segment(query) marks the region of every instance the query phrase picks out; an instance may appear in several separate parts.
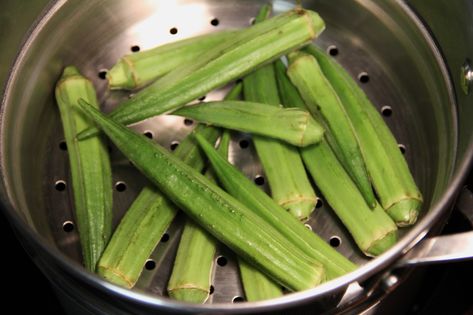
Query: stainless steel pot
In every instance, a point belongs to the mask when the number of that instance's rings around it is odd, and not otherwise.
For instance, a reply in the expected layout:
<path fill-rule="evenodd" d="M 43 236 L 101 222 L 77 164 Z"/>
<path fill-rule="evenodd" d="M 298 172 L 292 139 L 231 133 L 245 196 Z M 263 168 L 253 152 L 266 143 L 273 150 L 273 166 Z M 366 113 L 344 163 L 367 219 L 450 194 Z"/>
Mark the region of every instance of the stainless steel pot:
<path fill-rule="evenodd" d="M 380 110 L 390 107 L 392 115 L 385 117 L 405 151 L 406 157 L 426 200 L 423 215 L 416 226 L 402 231 L 402 237 L 398 244 L 382 256 L 369 261 L 362 256 L 327 205 L 317 210 L 309 222 L 313 230 L 334 243 L 341 252 L 363 266 L 356 271 L 307 291 L 287 295 L 281 298 L 257 303 L 232 303 L 234 298 L 243 295 L 229 251 L 222 247 L 218 255 L 228 255 L 229 264 L 215 268 L 214 284 L 215 290 L 208 304 L 202 306 L 179 303 L 162 297 L 179 232 L 179 220 L 168 230 L 169 240 L 159 245 L 151 257 L 158 267 L 144 272 L 135 290 L 129 291 L 110 284 L 81 268 L 77 234 L 67 230 L 73 226 L 72 204 L 67 191 L 58 191 L 55 184 L 68 181 L 67 154 L 61 150 L 62 133 L 53 95 L 54 86 L 64 65 L 74 63 L 95 83 L 105 112 L 129 95 L 107 92 L 100 74 L 134 46 L 145 49 L 161 43 L 219 29 L 247 26 L 263 1 L 182 0 L 178 1 L 141 0 L 132 2 L 122 0 L 86 1 L 63 1 L 51 2 L 33 25 L 18 53 L 5 87 L 0 116 L 0 160 L 2 203 L 28 252 L 68 303 L 80 308 L 77 313 L 147 314 L 158 311 L 162 313 L 188 312 L 209 313 L 229 312 L 240 313 L 258 313 L 307 307 L 326 313 L 347 311 L 373 298 L 378 299 L 397 283 L 402 273 L 395 277 L 390 273 L 394 268 L 426 261 L 472 238 L 471 233 L 457 236 L 453 239 L 423 239 L 429 234 L 435 234 L 448 216 L 451 204 L 469 167 L 473 151 L 471 120 L 473 112 L 469 83 L 472 78 L 467 57 L 473 56 L 472 31 L 466 25 L 473 15 L 472 5 L 467 1 L 439 1 L 434 5 L 416 1 L 378 1 L 372 0 L 336 1 L 325 0 L 303 1 L 303 6 L 317 10 L 327 22 L 327 30 L 317 41 L 340 61 L 360 83 Z M 114 193 L 117 222 L 144 182 L 130 164 L 112 147 L 115 180 L 126 184 L 126 191 Z M 169 146 L 191 130 L 179 117 L 160 117 L 134 127 L 139 132 L 152 131 L 159 143 Z M 234 160 L 250 177 L 263 173 L 254 157 L 252 146 L 243 150 L 239 144 L 247 136 L 239 135 L 233 139 L 231 153 Z M 292 1 L 275 0 L 273 4 L 276 13 L 293 7 Z M 207 99 L 220 98 L 222 90 L 207 94 Z M 455 258 L 472 255 L 469 241 L 466 250 Z M 177 34 L 170 34 L 170 28 L 177 28 Z"/>

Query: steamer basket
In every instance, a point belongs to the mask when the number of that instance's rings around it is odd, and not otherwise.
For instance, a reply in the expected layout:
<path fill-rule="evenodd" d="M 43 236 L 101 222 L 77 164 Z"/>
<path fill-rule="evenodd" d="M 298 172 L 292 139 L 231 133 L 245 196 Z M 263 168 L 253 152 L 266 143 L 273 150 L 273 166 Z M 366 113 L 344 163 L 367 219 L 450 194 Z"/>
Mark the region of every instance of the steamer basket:
<path fill-rule="evenodd" d="M 205 306 L 191 305 L 170 300 L 164 294 L 181 231 L 182 215 L 176 219 L 152 255 L 135 289 L 131 291 L 117 287 L 82 269 L 78 235 L 74 225 L 67 154 L 64 149 L 63 134 L 54 97 L 54 87 L 65 65 L 74 64 L 95 84 L 104 111 L 108 112 L 130 95 L 126 92 L 107 91 L 103 73 L 123 55 L 137 49 L 145 50 L 159 44 L 224 29 L 248 27 L 263 1 L 214 1 L 105 0 L 101 1 L 54 1 L 44 12 L 32 29 L 17 58 L 7 83 L 1 111 L 0 132 L 1 146 L 2 200 L 27 249 L 67 303 L 78 307 L 77 314 L 92 313 L 137 314 L 185 312 L 215 313 L 224 311 L 249 313 L 282 310 L 310 305 L 311 311 L 332 312 L 349 308 L 354 302 L 341 297 L 351 282 L 363 283 L 365 292 L 376 287 L 386 276 L 385 272 L 427 233 L 442 224 L 449 210 L 448 204 L 458 188 L 470 155 L 465 153 L 472 132 L 462 127 L 464 116 L 458 123 L 458 88 L 454 90 L 442 56 L 427 31 L 408 5 L 402 1 L 342 1 L 325 0 L 303 1 L 303 7 L 318 11 L 328 27 L 316 43 L 323 47 L 354 76 L 383 115 L 396 136 L 425 199 L 424 209 L 417 225 L 411 229 L 402 229 L 400 242 L 387 253 L 371 261 L 362 255 L 328 205 L 324 203 L 310 218 L 308 225 L 346 256 L 363 266 L 355 272 L 310 290 L 259 303 L 235 303 L 243 294 L 233 254 L 221 245 L 215 258 L 224 256 L 228 263 L 224 266 L 215 263 L 213 284 L 214 290 Z M 115 226 L 147 180 L 110 144 L 115 187 L 114 208 Z M 171 149 L 196 126 L 177 116 L 161 116 L 132 126 L 137 132 L 150 133 L 155 141 Z M 258 162 L 249 134 L 236 134 L 231 141 L 230 158 L 250 178 L 265 175 Z M 294 2 L 277 0 L 273 4 L 275 14 L 291 9 Z M 228 87 L 207 94 L 205 100 L 220 100 Z"/>

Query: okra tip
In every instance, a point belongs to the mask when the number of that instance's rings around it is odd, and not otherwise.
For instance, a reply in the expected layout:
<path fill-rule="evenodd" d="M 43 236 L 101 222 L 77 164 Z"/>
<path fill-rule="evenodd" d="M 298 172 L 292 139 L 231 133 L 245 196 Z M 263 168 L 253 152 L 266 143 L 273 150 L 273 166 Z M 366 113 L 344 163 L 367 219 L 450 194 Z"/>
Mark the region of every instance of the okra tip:
<path fill-rule="evenodd" d="M 417 199 L 409 198 L 410 199 L 405 199 L 398 202 L 393 205 L 386 210 L 389 215 L 399 227 L 404 227 L 409 226 L 414 224 L 417 220 L 422 203 L 423 202 Z"/>
<path fill-rule="evenodd" d="M 132 70 L 130 68 L 129 62 L 124 56 L 108 71 L 106 76 L 108 83 L 109 88 L 113 90 L 116 89 L 133 89 L 136 85 L 136 81 L 133 74 Z"/>
<path fill-rule="evenodd" d="M 375 257 L 383 253 L 393 246 L 397 241 L 398 237 L 398 235 L 397 230 L 393 230 L 384 235 L 383 237 L 376 240 L 369 247 L 365 252 L 364 250 L 364 254 L 371 257 Z"/>
<path fill-rule="evenodd" d="M 167 291 L 170 297 L 176 300 L 188 302 L 192 303 L 196 303 L 203 304 L 208 298 L 210 293 L 208 289 L 199 288 L 195 287 L 180 287 Z"/>

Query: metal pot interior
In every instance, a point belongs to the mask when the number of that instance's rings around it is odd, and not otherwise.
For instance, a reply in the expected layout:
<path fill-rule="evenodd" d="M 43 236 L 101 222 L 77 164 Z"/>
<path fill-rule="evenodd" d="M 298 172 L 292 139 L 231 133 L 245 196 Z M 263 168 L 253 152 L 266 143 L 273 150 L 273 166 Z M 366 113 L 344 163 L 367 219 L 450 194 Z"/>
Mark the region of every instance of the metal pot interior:
<path fill-rule="evenodd" d="M 64 66 L 74 64 L 94 83 L 104 110 L 108 111 L 130 95 L 123 92 L 108 92 L 100 73 L 109 68 L 124 54 L 131 53 L 131 47 L 137 46 L 142 50 L 167 42 L 221 29 L 247 27 L 264 1 L 185 1 L 147 1 L 106 0 L 102 1 L 56 1 L 37 24 L 20 54 L 8 83 L 1 114 L 1 165 L 4 190 L 8 201 L 27 225 L 37 233 L 40 242 L 46 242 L 74 261 L 80 262 L 80 250 L 73 215 L 67 156 L 62 143 L 62 131 L 54 96 L 54 87 Z M 318 11 L 326 21 L 327 29 L 316 42 L 328 50 L 357 79 L 377 107 L 385 114 L 386 121 L 396 136 L 425 199 L 424 214 L 441 198 L 451 177 L 454 166 L 457 138 L 456 114 L 448 81 L 445 77 L 438 55 L 400 1 L 345 1 L 315 0 L 303 2 L 303 6 Z M 154 268 L 145 268 L 136 290 L 148 292 L 157 297 L 163 295 L 179 237 L 181 216 L 171 227 L 150 258 L 156 263 Z M 116 225 L 146 181 L 111 144 L 115 187 L 114 206 Z M 325 202 L 313 215 L 308 223 L 310 227 L 348 257 L 361 265 L 368 261 L 359 251 Z M 224 266 L 216 265 L 213 285 L 215 289 L 208 303 L 231 303 L 235 297 L 243 295 L 233 254 L 222 246 L 216 256 L 226 256 L 228 263 Z M 150 132 L 158 143 L 170 148 L 191 131 L 195 124 L 185 123 L 182 117 L 164 116 L 148 120 L 132 127 L 139 132 Z M 255 156 L 249 135 L 239 134 L 232 139 L 231 160 L 251 178 L 264 174 Z M 274 1 L 275 14 L 290 9 L 295 4 L 290 1 Z M 220 99 L 224 88 L 206 95 L 206 100 Z M 178 34 L 170 34 L 173 27 Z M 61 190 L 61 183 L 65 183 L 65 189 Z M 244 148 L 244 140 L 250 145 Z"/>

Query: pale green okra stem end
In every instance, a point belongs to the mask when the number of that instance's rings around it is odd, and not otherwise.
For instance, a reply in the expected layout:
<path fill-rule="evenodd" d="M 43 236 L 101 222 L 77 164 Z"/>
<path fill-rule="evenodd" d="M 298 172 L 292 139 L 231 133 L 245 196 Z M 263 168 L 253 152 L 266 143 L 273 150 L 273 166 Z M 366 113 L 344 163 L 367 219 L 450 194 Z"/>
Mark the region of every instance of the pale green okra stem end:
<path fill-rule="evenodd" d="M 306 222 L 309 218 L 309 217 L 314 210 L 317 200 L 316 198 L 308 199 L 307 198 L 304 200 L 295 200 L 288 203 L 288 202 L 280 204 L 280 206 L 286 209 L 295 217 L 300 221 L 302 222 Z"/>
<path fill-rule="evenodd" d="M 171 290 L 167 290 L 170 297 L 176 300 L 194 303 L 204 304 L 203 303 L 208 299 L 210 292 L 202 288 L 181 287 L 183 288 L 176 288 Z"/>
<path fill-rule="evenodd" d="M 399 227 L 404 227 L 409 226 L 414 224 L 417 220 L 422 203 L 422 201 L 415 199 L 405 199 L 396 203 L 387 209 L 385 210 L 388 214 L 394 221 Z"/>
<path fill-rule="evenodd" d="M 127 61 L 126 57 L 123 57 L 108 71 L 106 77 L 108 81 L 109 88 L 113 90 L 118 89 L 131 89 L 135 88 L 137 83 L 135 81 L 133 73 L 133 65 L 128 61 Z"/>
<path fill-rule="evenodd" d="M 383 253 L 393 246 L 397 241 L 398 237 L 397 230 L 395 230 L 386 234 L 386 235 L 372 243 L 370 247 L 364 252 L 367 256 L 374 257 L 375 257 Z"/>
<path fill-rule="evenodd" d="M 130 280 L 132 279 L 127 279 L 125 275 L 121 274 L 118 270 L 104 266 L 99 265 L 97 268 L 97 273 L 105 279 L 112 283 L 126 288 L 131 289 L 136 281 Z"/>

